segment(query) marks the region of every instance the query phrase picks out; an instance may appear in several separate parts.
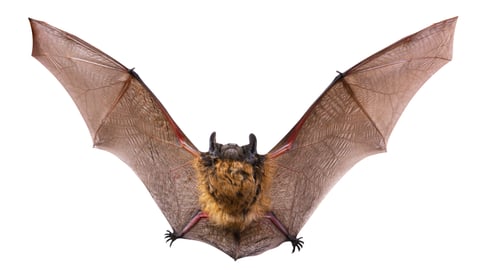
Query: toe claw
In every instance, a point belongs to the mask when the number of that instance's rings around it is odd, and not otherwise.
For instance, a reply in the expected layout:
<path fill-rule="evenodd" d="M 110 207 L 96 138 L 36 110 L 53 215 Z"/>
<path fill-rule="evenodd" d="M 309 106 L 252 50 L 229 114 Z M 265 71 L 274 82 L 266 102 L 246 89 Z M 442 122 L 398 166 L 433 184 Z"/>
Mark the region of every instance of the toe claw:
<path fill-rule="evenodd" d="M 300 239 L 302 239 L 302 237 L 296 238 L 292 237 L 290 240 L 292 244 L 293 248 L 292 253 L 294 253 L 296 249 L 297 249 L 299 252 L 301 248 L 303 248 L 304 241 Z"/>
<path fill-rule="evenodd" d="M 165 234 L 166 243 L 169 243 L 170 242 L 169 246 L 171 247 L 173 243 L 176 239 L 181 238 L 174 232 L 176 231 L 171 232 L 173 231 L 167 230 L 167 232 Z"/>

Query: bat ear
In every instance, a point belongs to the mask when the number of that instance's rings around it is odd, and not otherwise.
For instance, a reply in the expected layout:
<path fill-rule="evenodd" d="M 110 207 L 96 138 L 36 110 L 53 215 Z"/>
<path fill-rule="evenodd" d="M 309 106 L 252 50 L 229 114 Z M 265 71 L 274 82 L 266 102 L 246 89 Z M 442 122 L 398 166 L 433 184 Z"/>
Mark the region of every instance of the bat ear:
<path fill-rule="evenodd" d="M 256 137 L 252 132 L 249 136 L 249 146 L 251 154 L 257 154 L 257 141 Z"/>
<path fill-rule="evenodd" d="M 216 150 L 216 132 L 212 132 L 212 133 L 209 140 L 210 140 L 209 151 L 211 153 L 215 152 Z"/>

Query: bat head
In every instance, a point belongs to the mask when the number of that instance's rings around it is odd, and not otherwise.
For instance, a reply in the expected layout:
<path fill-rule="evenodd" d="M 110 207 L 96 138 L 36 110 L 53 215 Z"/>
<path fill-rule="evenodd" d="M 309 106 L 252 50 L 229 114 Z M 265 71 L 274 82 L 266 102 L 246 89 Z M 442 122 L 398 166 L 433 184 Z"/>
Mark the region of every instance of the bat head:
<path fill-rule="evenodd" d="M 235 144 L 231 143 L 225 144 L 221 144 L 216 142 L 216 134 L 217 133 L 213 132 L 210 137 L 209 151 L 208 154 L 212 157 L 231 160 L 242 161 L 252 164 L 258 159 L 257 150 L 256 148 L 257 144 L 256 138 L 254 134 L 249 134 L 249 144 L 242 146 Z"/>

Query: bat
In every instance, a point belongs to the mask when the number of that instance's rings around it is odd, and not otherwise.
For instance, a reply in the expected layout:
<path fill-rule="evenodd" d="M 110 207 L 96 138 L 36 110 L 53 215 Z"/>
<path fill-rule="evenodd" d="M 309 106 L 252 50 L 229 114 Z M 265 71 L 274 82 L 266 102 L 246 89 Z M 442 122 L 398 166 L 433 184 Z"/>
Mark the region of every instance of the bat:
<path fill-rule="evenodd" d="M 370 155 L 385 152 L 388 139 L 397 121 L 408 103 L 418 90 L 435 72 L 452 59 L 454 33 L 457 16 L 432 25 L 393 44 L 365 59 L 345 72 L 340 73 L 278 144 L 266 154 L 257 154 L 257 140 L 254 134 L 249 134 L 249 145 L 217 144 L 215 131 L 210 135 L 208 152 L 201 152 L 191 142 L 178 126 L 161 103 L 133 69 L 129 69 L 111 57 L 79 38 L 41 21 L 30 19 L 33 36 L 32 56 L 42 63 L 60 82 L 74 101 L 87 125 L 96 148 L 111 152 L 131 167 L 145 185 L 172 228 L 164 236 L 170 245 L 179 238 L 198 240 L 214 246 L 235 259 L 260 254 L 285 242 L 292 243 L 293 252 L 302 248 L 304 242 L 298 234 L 320 202 L 340 178 L 357 162 Z"/>

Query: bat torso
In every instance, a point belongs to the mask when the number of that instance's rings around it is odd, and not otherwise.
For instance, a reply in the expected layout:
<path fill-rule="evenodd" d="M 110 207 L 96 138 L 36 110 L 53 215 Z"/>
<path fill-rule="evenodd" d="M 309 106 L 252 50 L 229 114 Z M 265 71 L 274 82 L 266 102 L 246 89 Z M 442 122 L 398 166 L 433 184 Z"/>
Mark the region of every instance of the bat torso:
<path fill-rule="evenodd" d="M 270 210 L 270 200 L 269 191 L 272 173 L 270 162 L 266 162 L 264 157 L 252 164 L 246 161 L 228 159 L 214 158 L 209 153 L 203 153 L 199 158 L 195 159 L 194 164 L 197 174 L 199 193 L 200 193 L 199 202 L 203 212 L 207 214 L 210 222 L 225 229 L 240 232 L 255 220 L 264 216 L 266 212 Z"/>

